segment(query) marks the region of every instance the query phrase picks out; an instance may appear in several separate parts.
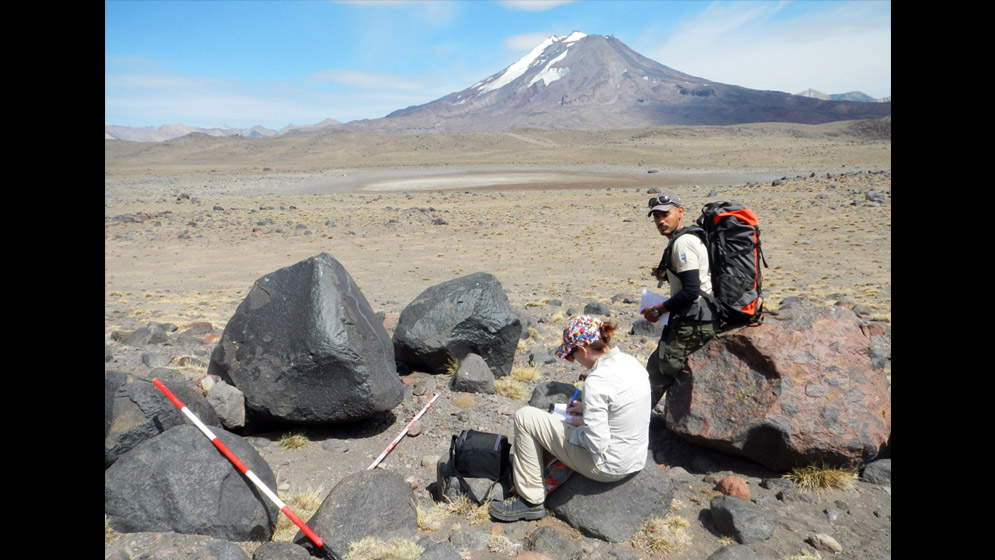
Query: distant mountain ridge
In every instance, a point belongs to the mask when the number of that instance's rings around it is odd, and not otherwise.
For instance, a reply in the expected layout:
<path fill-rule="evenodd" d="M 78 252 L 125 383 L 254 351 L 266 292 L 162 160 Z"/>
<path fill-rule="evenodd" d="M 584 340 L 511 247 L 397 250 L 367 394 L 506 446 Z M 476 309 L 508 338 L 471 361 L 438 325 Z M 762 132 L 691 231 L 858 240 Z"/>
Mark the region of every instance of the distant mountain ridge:
<path fill-rule="evenodd" d="M 796 94 L 796 95 L 825 100 L 842 101 L 867 102 L 891 102 L 891 96 L 878 99 L 859 91 L 854 91 L 838 94 L 828 94 L 812 89 L 808 89 Z"/>
<path fill-rule="evenodd" d="M 289 126 L 277 132 L 263 127 L 199 129 L 169 124 L 157 129 L 105 126 L 105 139 L 116 139 L 155 142 L 198 131 L 215 136 L 275 137 L 291 134 L 315 134 L 336 130 L 399 132 L 470 132 L 511 130 L 517 128 L 590 130 L 649 127 L 667 125 L 725 125 L 755 122 L 787 122 L 813 124 L 843 120 L 885 117 L 891 115 L 890 98 L 882 102 L 860 92 L 828 95 L 811 89 L 794 95 L 783 92 L 749 89 L 692 76 L 668 67 L 636 53 L 613 36 L 589 35 L 576 31 L 565 37 L 551 36 L 513 64 L 463 90 L 428 103 L 397 110 L 384 117 L 340 123 L 331 119 L 309 126 Z"/>
<path fill-rule="evenodd" d="M 133 127 L 121 126 L 105 123 L 105 140 L 123 140 L 143 142 L 159 142 L 183 136 L 192 133 L 201 133 L 213 136 L 240 136 L 250 138 L 265 138 L 299 134 L 341 125 L 341 122 L 329 118 L 319 123 L 311 125 L 289 125 L 279 130 L 273 130 L 258 125 L 248 128 L 233 128 L 226 126 L 211 128 L 204 128 L 192 127 L 181 124 L 162 125 L 158 127 Z"/>

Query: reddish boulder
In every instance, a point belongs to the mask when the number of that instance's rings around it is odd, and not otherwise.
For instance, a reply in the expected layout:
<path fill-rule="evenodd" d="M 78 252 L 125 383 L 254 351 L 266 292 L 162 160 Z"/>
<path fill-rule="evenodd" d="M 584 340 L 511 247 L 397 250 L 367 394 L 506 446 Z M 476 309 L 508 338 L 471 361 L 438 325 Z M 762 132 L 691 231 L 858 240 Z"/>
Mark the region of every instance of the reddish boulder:
<path fill-rule="evenodd" d="M 891 433 L 891 401 L 883 369 L 872 367 L 868 335 L 862 330 L 857 316 L 849 309 L 840 306 L 811 308 L 794 306 L 769 317 L 759 326 L 737 328 L 717 336 L 687 359 L 685 368 L 666 394 L 666 426 L 683 438 L 721 451 L 745 456 L 779 472 L 814 463 L 854 467 L 875 458 Z"/>
<path fill-rule="evenodd" d="M 731 475 L 723 478 L 716 485 L 715 489 L 725 495 L 737 497 L 746 500 L 750 500 L 750 490 L 745 480 L 738 476 Z"/>

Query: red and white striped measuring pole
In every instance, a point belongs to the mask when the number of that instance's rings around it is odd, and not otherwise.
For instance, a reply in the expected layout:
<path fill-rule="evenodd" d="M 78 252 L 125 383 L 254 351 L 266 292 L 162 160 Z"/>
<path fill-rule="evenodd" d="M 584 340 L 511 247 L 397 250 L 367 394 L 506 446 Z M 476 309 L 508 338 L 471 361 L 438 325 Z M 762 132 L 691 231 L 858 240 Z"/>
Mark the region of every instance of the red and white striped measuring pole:
<path fill-rule="evenodd" d="M 161 382 L 156 377 L 151 382 L 199 429 L 230 462 L 260 490 L 320 549 L 324 551 L 332 560 L 342 560 L 327 544 L 290 510 L 288 506 L 273 492 L 267 487 L 263 481 L 235 456 L 215 434 Z"/>
<path fill-rule="evenodd" d="M 434 396 L 412 420 L 408 424 L 392 442 L 370 465 L 366 470 L 369 471 L 376 467 L 384 457 L 392 451 L 397 444 L 407 433 L 411 427 L 433 404 L 437 400 L 441 394 L 441 392 Z"/>

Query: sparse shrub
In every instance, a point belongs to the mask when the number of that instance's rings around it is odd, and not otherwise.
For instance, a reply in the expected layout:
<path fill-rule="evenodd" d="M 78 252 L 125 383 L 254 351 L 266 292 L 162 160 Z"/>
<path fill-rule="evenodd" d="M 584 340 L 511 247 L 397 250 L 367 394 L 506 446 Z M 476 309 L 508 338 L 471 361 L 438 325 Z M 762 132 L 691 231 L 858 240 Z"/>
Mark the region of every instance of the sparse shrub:
<path fill-rule="evenodd" d="M 501 395 L 514 400 L 524 400 L 527 394 L 525 385 L 510 375 L 503 377 L 495 380 L 495 391 Z"/>
<path fill-rule="evenodd" d="M 479 505 L 470 500 L 467 496 L 461 495 L 445 504 L 446 509 L 451 513 L 469 521 L 472 526 L 490 520 L 490 516 L 487 504 L 483 505 Z"/>
<path fill-rule="evenodd" d="M 314 489 L 310 488 L 293 494 L 288 497 L 279 496 L 295 514 L 306 523 L 319 507 L 324 495 L 323 488 Z M 280 514 L 278 518 L 271 540 L 275 542 L 291 542 L 299 529 L 287 516 Z"/>
<path fill-rule="evenodd" d="M 511 377 L 523 383 L 535 380 L 540 376 L 540 371 L 539 366 L 514 366 L 510 373 Z"/>
<path fill-rule="evenodd" d="M 846 490 L 852 488 L 859 475 L 853 470 L 849 469 L 822 465 L 810 465 L 793 469 L 782 477 L 791 480 L 801 489 L 818 491 L 830 489 Z"/>
<path fill-rule="evenodd" d="M 647 553 L 679 554 L 689 546 L 692 540 L 691 534 L 688 530 L 689 522 L 682 517 L 674 515 L 669 515 L 665 518 L 654 517 L 647 521 L 632 538 L 632 546 Z"/>
<path fill-rule="evenodd" d="M 487 547 L 489 551 L 509 557 L 513 556 L 521 549 L 522 545 L 518 543 L 515 543 L 505 536 L 498 534 L 493 534 L 488 537 L 487 543 Z"/>
<path fill-rule="evenodd" d="M 287 449 L 298 449 L 305 446 L 310 442 L 305 432 L 301 431 L 291 432 L 282 435 L 278 441 L 278 445 Z"/>
<path fill-rule="evenodd" d="M 416 505 L 416 521 L 419 529 L 429 532 L 433 532 L 440 529 L 444 520 L 450 516 L 450 511 L 448 504 L 436 503 L 431 509 L 426 509 L 419 505 Z"/>
<path fill-rule="evenodd" d="M 445 371 L 445 375 L 452 376 L 456 373 L 459 368 L 460 364 L 458 360 L 450 354 L 447 359 Z"/>
<path fill-rule="evenodd" d="M 349 544 L 349 550 L 345 556 L 345 560 L 374 560 L 386 557 L 395 558 L 401 560 L 418 560 L 425 550 L 410 539 L 393 538 L 385 542 L 375 537 L 369 536 Z"/>

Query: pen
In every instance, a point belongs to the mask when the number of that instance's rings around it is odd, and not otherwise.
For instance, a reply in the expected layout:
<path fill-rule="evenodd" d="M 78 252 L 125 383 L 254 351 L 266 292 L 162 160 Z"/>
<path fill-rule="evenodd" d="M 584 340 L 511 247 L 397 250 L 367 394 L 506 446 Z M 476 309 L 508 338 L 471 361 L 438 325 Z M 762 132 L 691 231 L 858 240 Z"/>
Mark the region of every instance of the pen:
<path fill-rule="evenodd" d="M 579 388 L 577 388 L 570 401 L 567 407 L 569 409 L 573 404 L 579 392 Z"/>

